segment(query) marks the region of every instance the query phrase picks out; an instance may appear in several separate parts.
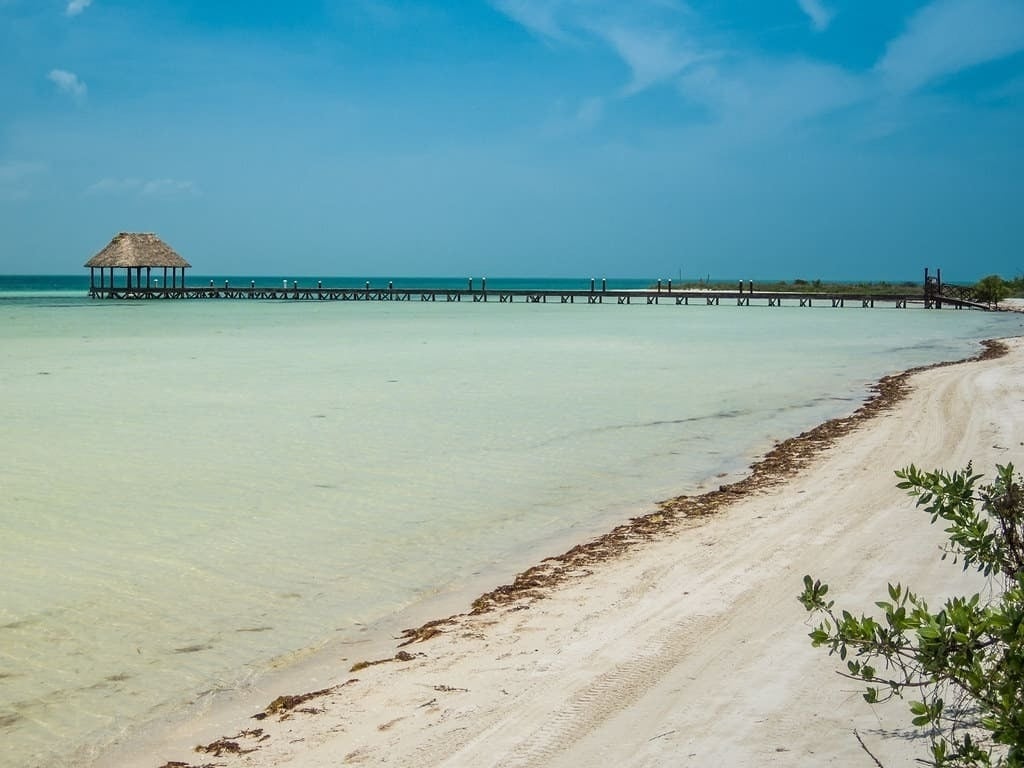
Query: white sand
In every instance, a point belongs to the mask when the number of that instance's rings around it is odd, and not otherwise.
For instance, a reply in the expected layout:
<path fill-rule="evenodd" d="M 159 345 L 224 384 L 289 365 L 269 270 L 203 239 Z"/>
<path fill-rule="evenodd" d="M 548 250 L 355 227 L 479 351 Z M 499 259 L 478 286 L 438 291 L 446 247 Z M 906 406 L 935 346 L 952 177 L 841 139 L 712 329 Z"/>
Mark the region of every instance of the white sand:
<path fill-rule="evenodd" d="M 981 582 L 938 558 L 941 533 L 896 485 L 892 470 L 912 462 L 925 468 L 960 468 L 971 458 L 980 472 L 1021 457 L 1024 433 L 1024 343 L 1012 339 L 1007 358 L 924 371 L 913 378 L 913 392 L 894 409 L 866 423 L 815 459 L 811 468 L 779 487 L 749 495 L 712 517 L 686 523 L 672 535 L 641 546 L 537 600 L 476 617 L 465 617 L 443 635 L 406 647 L 416 658 L 346 672 L 356 657 L 338 663 L 336 680 L 311 680 L 306 690 L 356 680 L 302 706 L 320 711 L 254 721 L 243 716 L 263 709 L 276 695 L 303 690 L 260 691 L 246 708 L 180 726 L 141 756 L 119 758 L 119 764 L 152 768 L 171 760 L 197 765 L 314 767 L 365 764 L 400 766 L 764 766 L 871 765 L 852 733 L 855 728 L 885 765 L 906 765 L 925 748 L 922 741 L 905 738 L 910 716 L 900 702 L 871 708 L 862 701 L 859 686 L 836 675 L 839 660 L 809 646 L 807 616 L 796 599 L 805 572 L 829 582 L 839 605 L 867 608 L 884 596 L 887 581 L 903 581 L 934 602 L 952 591 L 978 588 Z M 191 746 L 259 727 L 263 736 L 232 739 L 251 754 L 194 754 Z"/>

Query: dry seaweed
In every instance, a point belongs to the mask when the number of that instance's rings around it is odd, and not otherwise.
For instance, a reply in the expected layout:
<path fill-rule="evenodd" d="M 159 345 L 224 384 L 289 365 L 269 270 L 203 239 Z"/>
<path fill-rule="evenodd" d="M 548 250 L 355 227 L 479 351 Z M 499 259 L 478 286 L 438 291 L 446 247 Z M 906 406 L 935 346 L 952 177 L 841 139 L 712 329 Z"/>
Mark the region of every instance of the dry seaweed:
<path fill-rule="evenodd" d="M 352 678 L 341 684 L 311 692 L 295 695 L 282 695 L 273 700 L 263 711 L 252 716 L 253 719 L 262 720 L 273 715 L 280 715 L 283 720 L 292 711 L 297 711 L 316 714 L 323 710 L 296 709 L 301 705 L 313 699 L 329 695 L 344 687 L 356 682 L 358 679 Z"/>
<path fill-rule="evenodd" d="M 246 754 L 257 751 L 256 747 L 246 749 L 240 746 L 238 739 L 256 739 L 261 742 L 270 737 L 264 735 L 263 729 L 242 730 L 234 736 L 223 737 L 206 745 L 198 745 L 194 748 L 195 752 L 211 754 L 217 758 L 224 754 Z"/>
<path fill-rule="evenodd" d="M 442 619 L 433 620 L 424 624 L 417 628 L 406 629 L 401 633 L 401 637 L 404 638 L 404 642 L 400 643 L 398 647 L 403 647 L 411 644 L 415 642 L 421 642 L 443 633 L 442 626 L 449 625 L 455 623 L 456 617 L 453 616 Z"/>
<path fill-rule="evenodd" d="M 398 661 L 403 662 L 407 662 L 416 658 L 416 655 L 403 651 L 399 651 L 395 656 L 388 658 L 369 661 L 362 661 L 355 664 L 350 668 L 349 672 L 356 672 L 371 666 Z"/>

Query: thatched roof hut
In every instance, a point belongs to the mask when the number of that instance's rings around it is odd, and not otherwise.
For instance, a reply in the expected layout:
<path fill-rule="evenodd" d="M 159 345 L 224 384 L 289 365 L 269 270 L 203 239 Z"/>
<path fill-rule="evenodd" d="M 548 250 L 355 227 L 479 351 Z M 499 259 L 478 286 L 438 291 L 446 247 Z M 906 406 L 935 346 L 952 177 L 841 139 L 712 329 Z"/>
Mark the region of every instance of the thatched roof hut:
<path fill-rule="evenodd" d="M 163 287 L 167 288 L 167 271 L 169 267 L 172 271 L 172 287 L 177 289 L 177 270 L 181 268 L 181 284 L 184 289 L 185 270 L 192 266 L 154 233 L 131 233 L 121 232 L 114 237 L 108 245 L 86 262 L 84 266 L 90 269 L 90 289 L 95 290 L 94 269 L 100 269 L 100 289 L 105 288 L 105 270 L 110 269 L 110 288 L 114 289 L 114 269 L 126 269 L 125 289 L 132 290 L 132 269 L 136 271 L 135 290 L 144 288 L 148 290 L 152 284 L 151 272 L 152 268 L 163 268 Z M 145 285 L 142 281 L 142 269 L 146 269 Z"/>

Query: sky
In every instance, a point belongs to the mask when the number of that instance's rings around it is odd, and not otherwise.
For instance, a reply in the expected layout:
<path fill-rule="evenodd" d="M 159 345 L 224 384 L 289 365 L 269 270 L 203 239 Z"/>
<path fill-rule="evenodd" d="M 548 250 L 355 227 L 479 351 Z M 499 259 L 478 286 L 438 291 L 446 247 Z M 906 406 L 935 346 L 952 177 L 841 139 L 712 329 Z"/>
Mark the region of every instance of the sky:
<path fill-rule="evenodd" d="M 74 274 L 119 231 L 154 231 L 193 264 L 195 274 L 260 275 L 490 276 L 918 280 L 927 266 L 951 281 L 1024 274 L 1024 0 L 531 0 L 425 1 L 0 0 L 0 274 Z"/>

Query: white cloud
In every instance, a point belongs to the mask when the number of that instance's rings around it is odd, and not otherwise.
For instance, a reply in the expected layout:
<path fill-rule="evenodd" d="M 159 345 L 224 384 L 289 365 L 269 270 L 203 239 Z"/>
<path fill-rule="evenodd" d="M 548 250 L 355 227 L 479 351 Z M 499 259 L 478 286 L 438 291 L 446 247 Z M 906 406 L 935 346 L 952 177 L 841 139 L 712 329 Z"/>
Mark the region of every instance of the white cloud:
<path fill-rule="evenodd" d="M 194 196 L 199 194 L 199 189 L 192 181 L 178 180 L 169 178 L 151 180 L 144 183 L 141 189 L 141 193 L 146 196 L 158 196 L 162 197 L 177 196 Z"/>
<path fill-rule="evenodd" d="M 114 194 L 139 190 L 142 186 L 144 182 L 140 179 L 130 178 L 121 179 L 105 178 L 96 182 L 87 188 L 87 192 L 94 194 Z"/>
<path fill-rule="evenodd" d="M 985 62 L 1003 58 L 1024 49 L 1024 4 L 1019 0 L 937 0 L 919 11 L 911 18 L 903 35 L 892 41 L 876 67 L 888 87 L 895 91 L 906 92 L 916 90 L 940 78 Z"/>
<path fill-rule="evenodd" d="M 588 131 L 601 122 L 605 112 L 605 100 L 598 97 L 589 97 L 577 103 L 573 102 L 567 103 L 560 101 L 555 105 L 554 113 L 547 120 L 544 127 L 546 133 L 553 137 L 565 137 Z"/>
<path fill-rule="evenodd" d="M 835 13 L 826 7 L 820 0 L 798 0 L 798 4 L 803 11 L 810 19 L 815 30 L 822 31 L 828 27 Z"/>
<path fill-rule="evenodd" d="M 680 81 L 681 90 L 686 97 L 707 109 L 717 129 L 727 128 L 727 136 L 766 137 L 781 134 L 788 129 L 804 124 L 838 110 L 868 101 L 874 95 L 869 81 L 836 67 L 807 59 L 772 59 L 752 57 L 723 66 L 705 65 L 683 76 Z"/>
<path fill-rule="evenodd" d="M 198 196 L 200 192 L 199 188 L 194 182 L 169 178 L 147 180 L 138 178 L 129 177 L 127 178 L 104 178 L 89 186 L 86 191 L 88 194 L 101 195 L 112 195 L 135 194 L 148 197 L 185 197 Z"/>
<path fill-rule="evenodd" d="M 91 5 L 92 0 L 69 0 L 66 7 L 65 13 L 69 16 L 75 16 L 80 14 Z"/>
<path fill-rule="evenodd" d="M 635 94 L 674 76 L 707 56 L 695 48 L 680 41 L 676 35 L 667 30 L 649 31 L 617 25 L 594 28 L 594 32 L 606 40 L 631 70 L 632 80 L 625 90 L 626 94 Z"/>
<path fill-rule="evenodd" d="M 0 200 L 10 201 L 25 199 L 31 196 L 31 189 L 35 178 L 46 172 L 47 167 L 40 163 L 15 162 L 13 163 L 0 164 Z"/>
<path fill-rule="evenodd" d="M 588 98 L 582 102 L 576 112 L 575 117 L 577 123 L 586 126 L 592 126 L 599 122 L 602 118 L 604 113 L 604 101 L 599 98 Z"/>
<path fill-rule="evenodd" d="M 564 41 L 569 37 L 556 18 L 560 5 L 557 1 L 533 0 L 493 0 L 493 6 L 537 36 L 550 41 Z"/>
<path fill-rule="evenodd" d="M 685 24 L 693 18 L 687 6 L 675 0 L 634 0 L 628 4 L 610 0 L 492 0 L 494 7 L 549 44 L 580 44 L 595 40 L 610 49 L 630 70 L 631 80 L 622 93 L 632 95 L 664 82 L 706 56 L 691 41 Z"/>
<path fill-rule="evenodd" d="M 87 86 L 75 73 L 60 69 L 53 69 L 48 73 L 47 78 L 56 85 L 60 91 L 69 95 L 77 101 L 83 101 L 87 94 Z"/>

